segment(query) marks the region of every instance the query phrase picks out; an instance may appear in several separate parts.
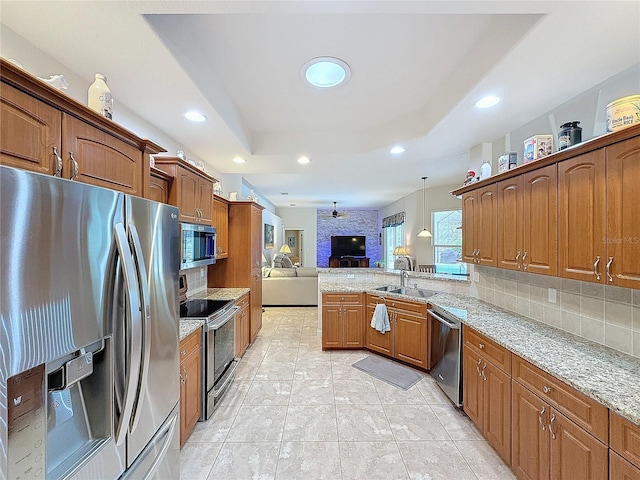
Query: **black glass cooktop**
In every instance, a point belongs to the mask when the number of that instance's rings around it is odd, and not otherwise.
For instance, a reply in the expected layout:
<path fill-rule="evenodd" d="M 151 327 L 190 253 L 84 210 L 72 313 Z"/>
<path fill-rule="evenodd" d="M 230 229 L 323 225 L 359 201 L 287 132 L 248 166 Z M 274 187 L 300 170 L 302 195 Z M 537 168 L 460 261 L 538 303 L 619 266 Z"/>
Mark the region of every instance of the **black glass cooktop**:
<path fill-rule="evenodd" d="M 180 318 L 199 318 L 208 317 L 224 307 L 231 302 L 228 300 L 210 300 L 204 299 L 202 300 L 187 300 L 182 304 L 180 306 Z"/>

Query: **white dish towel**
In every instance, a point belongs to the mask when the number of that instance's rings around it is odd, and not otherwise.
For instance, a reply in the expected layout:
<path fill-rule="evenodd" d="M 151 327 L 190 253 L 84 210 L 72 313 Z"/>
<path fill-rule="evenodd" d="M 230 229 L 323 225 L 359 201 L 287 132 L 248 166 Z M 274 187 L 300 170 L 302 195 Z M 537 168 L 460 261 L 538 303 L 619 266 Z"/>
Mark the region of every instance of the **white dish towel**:
<path fill-rule="evenodd" d="M 386 332 L 390 331 L 390 324 L 386 306 L 386 305 L 381 303 L 376 305 L 370 325 L 378 331 L 383 334 Z"/>

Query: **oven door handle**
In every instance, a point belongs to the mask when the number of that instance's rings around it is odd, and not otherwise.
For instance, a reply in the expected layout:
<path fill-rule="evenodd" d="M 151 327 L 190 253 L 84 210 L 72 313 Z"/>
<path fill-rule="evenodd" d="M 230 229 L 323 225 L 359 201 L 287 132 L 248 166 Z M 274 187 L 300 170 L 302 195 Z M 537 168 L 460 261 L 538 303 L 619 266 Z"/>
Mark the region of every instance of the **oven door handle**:
<path fill-rule="evenodd" d="M 236 305 L 227 313 L 222 317 L 214 322 L 207 324 L 208 329 L 217 330 L 229 321 L 235 314 L 241 308 Z"/>
<path fill-rule="evenodd" d="M 227 372 L 225 372 L 224 379 L 223 383 L 214 389 L 214 397 L 217 397 L 220 393 L 226 389 L 229 383 L 233 380 L 235 376 L 235 372 L 239 364 L 239 359 L 234 359 L 231 366 Z"/>
<path fill-rule="evenodd" d="M 460 328 L 460 324 L 456 323 L 452 323 L 446 319 L 438 315 L 437 313 L 430 309 L 427 309 L 428 313 L 437 320 L 442 323 L 448 327 L 452 329 L 459 330 Z"/>

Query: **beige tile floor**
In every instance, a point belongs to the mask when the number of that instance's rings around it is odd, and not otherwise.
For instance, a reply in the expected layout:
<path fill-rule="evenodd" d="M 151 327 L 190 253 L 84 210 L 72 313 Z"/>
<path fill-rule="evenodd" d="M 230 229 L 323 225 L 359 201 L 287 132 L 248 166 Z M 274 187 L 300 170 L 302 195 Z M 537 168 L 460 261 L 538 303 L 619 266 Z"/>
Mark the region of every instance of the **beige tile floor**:
<path fill-rule="evenodd" d="M 376 379 L 354 368 L 350 364 L 372 353 L 361 351 L 341 351 L 323 352 L 317 332 L 317 308 L 273 307 L 264 311 L 262 331 L 243 357 L 236 380 L 211 419 L 198 425 L 181 452 L 181 478 L 185 480 L 302 479 L 371 480 L 375 479 L 448 480 L 498 480 L 515 478 L 467 417 L 452 406 L 427 374 L 411 389 L 404 391 Z"/>

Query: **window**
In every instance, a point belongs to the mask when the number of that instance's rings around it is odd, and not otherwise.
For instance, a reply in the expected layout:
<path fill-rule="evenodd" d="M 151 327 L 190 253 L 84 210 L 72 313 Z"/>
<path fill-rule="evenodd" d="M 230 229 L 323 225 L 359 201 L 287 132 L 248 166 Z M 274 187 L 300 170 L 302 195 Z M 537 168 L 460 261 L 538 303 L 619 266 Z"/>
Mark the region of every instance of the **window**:
<path fill-rule="evenodd" d="M 383 252 L 382 259 L 387 267 L 393 267 L 395 258 L 393 254 L 396 247 L 401 246 L 405 246 L 405 230 L 404 226 L 405 216 L 404 211 L 384 218 L 382 222 L 383 232 Z"/>
<path fill-rule="evenodd" d="M 437 273 L 463 274 L 467 274 L 466 264 L 460 261 L 462 258 L 462 210 L 452 210 L 450 211 L 441 211 L 432 213 L 433 238 L 433 256 Z"/>

